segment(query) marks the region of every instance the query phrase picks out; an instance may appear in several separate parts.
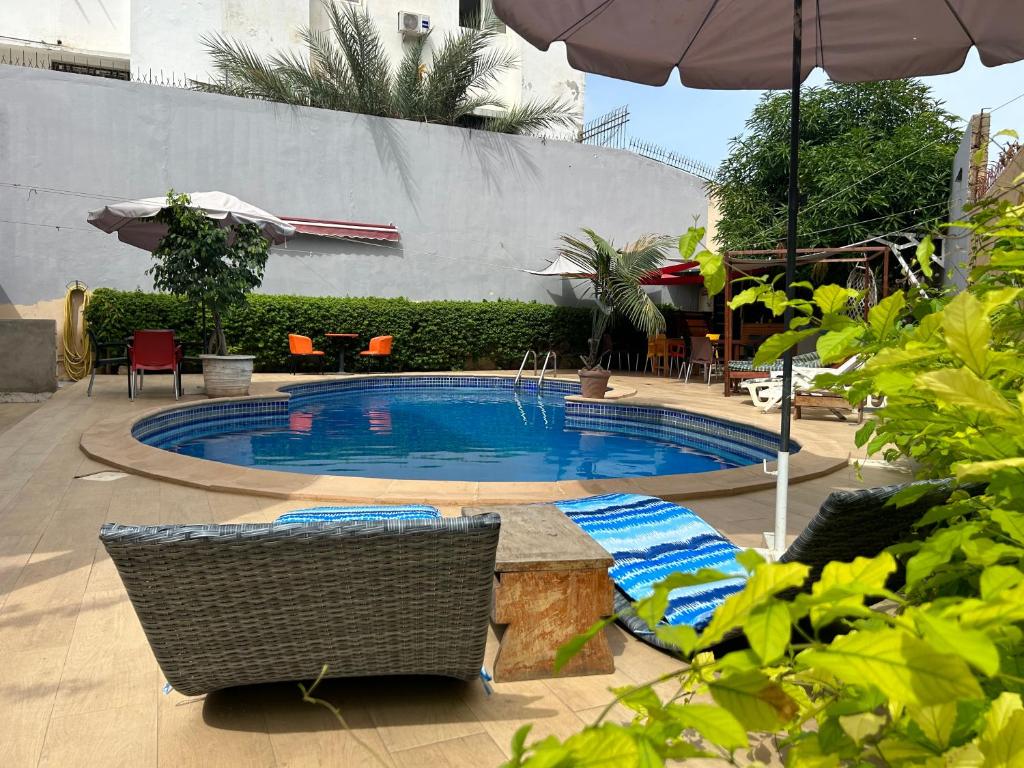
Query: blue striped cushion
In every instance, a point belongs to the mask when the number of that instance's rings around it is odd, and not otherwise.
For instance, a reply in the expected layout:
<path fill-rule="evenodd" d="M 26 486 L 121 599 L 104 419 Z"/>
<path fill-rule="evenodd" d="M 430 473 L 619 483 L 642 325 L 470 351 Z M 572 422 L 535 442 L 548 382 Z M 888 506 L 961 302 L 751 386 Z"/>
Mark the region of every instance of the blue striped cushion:
<path fill-rule="evenodd" d="M 674 590 L 671 594 L 664 621 L 670 624 L 684 624 L 700 629 L 706 625 L 717 607 L 730 595 L 741 590 L 745 582 L 746 572 L 736 561 L 735 556 L 740 550 L 690 510 L 654 497 L 631 494 L 610 494 L 576 500 L 556 502 L 558 508 L 609 552 L 615 560 L 609 574 L 617 586 L 634 601 L 651 595 L 653 584 L 676 572 L 694 572 L 702 568 L 715 569 L 736 577 L 716 582 Z"/>
<path fill-rule="evenodd" d="M 426 505 L 366 505 L 362 506 L 324 506 L 292 511 L 277 518 L 274 523 L 331 522 L 353 520 L 422 520 L 439 518 L 440 514 L 436 507 Z"/>

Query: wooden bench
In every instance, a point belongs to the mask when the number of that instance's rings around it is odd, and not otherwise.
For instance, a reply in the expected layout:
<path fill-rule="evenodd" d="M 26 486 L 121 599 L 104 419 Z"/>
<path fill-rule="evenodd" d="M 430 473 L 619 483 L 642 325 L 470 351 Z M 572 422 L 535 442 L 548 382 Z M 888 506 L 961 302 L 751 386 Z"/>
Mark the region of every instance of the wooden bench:
<path fill-rule="evenodd" d="M 554 677 L 554 656 L 561 645 L 613 612 L 613 585 L 607 573 L 614 561 L 606 550 L 576 526 L 554 505 L 535 504 L 464 508 L 461 514 L 497 513 L 502 519 L 495 566 L 495 583 L 492 619 L 499 637 L 499 648 L 493 666 L 494 679 L 500 682 Z M 608 674 L 614 672 L 614 659 L 603 631 L 597 635 L 561 670 L 560 675 Z"/>

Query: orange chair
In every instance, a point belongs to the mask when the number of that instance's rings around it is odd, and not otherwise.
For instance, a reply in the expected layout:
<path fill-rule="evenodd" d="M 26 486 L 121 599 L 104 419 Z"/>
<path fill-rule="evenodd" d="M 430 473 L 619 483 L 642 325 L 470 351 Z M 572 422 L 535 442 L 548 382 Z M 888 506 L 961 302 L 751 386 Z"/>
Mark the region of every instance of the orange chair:
<path fill-rule="evenodd" d="M 378 336 L 370 340 L 368 349 L 360 352 L 360 356 L 367 358 L 376 359 L 390 357 L 392 353 L 393 336 Z"/>
<path fill-rule="evenodd" d="M 319 373 L 324 373 L 324 366 L 325 352 L 318 350 L 314 350 L 311 338 L 305 336 L 294 334 L 289 334 L 288 338 L 289 342 L 289 369 L 293 376 L 296 372 L 296 359 L 316 358 L 319 362 Z"/>

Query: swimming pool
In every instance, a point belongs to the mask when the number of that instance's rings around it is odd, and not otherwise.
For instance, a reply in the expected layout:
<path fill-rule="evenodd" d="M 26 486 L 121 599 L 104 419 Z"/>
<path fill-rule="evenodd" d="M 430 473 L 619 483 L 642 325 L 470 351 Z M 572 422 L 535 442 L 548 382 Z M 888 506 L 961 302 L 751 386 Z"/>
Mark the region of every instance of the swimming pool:
<path fill-rule="evenodd" d="M 146 444 L 188 456 L 242 466 L 309 474 L 417 480 L 552 482 L 559 480 L 621 478 L 694 473 L 753 464 L 774 456 L 772 433 L 678 410 L 566 401 L 564 396 L 578 392 L 578 383 L 548 382 L 540 395 L 531 383 L 514 391 L 511 379 L 495 377 L 425 377 L 419 376 L 336 380 L 281 388 L 291 398 L 272 401 L 205 404 L 161 414 L 137 423 L 132 434 Z"/>

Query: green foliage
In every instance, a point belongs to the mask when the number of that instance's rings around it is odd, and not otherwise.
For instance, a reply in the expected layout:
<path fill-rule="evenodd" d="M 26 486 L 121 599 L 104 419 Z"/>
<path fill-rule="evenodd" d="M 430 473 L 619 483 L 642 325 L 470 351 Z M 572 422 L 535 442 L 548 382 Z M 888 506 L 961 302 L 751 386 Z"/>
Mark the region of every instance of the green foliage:
<path fill-rule="evenodd" d="M 268 243 L 255 224 L 246 224 L 221 228 L 200 209 L 191 206 L 188 194 L 176 195 L 172 189 L 167 196 L 167 206 L 158 215 L 158 219 L 167 225 L 168 231 L 153 252 L 154 264 L 146 273 L 152 275 L 155 287 L 183 297 L 194 303 L 203 302 L 213 315 L 214 331 L 208 351 L 215 354 L 227 355 L 227 345 L 222 325 L 223 314 L 232 307 L 241 303 L 248 293 L 261 285 L 268 256 Z"/>
<path fill-rule="evenodd" d="M 516 54 L 501 45 L 504 37 L 492 23 L 481 28 L 462 28 L 447 35 L 428 55 L 427 34 L 406 45 L 403 59 L 393 68 L 375 21 L 356 4 L 324 1 L 330 32 L 305 28 L 298 33 L 309 49 L 309 58 L 287 51 L 263 57 L 244 43 L 219 34 L 206 36 L 202 40 L 221 79 L 216 82 L 191 81 L 198 90 L 290 104 L 449 125 L 476 126 L 503 133 L 526 133 L 573 126 L 576 116 L 571 105 L 557 99 L 525 101 L 508 106 L 495 91 L 500 77 L 518 64 Z M 503 111 L 502 116 L 482 118 L 473 113 L 483 108 Z"/>
<path fill-rule="evenodd" d="M 738 558 L 751 574 L 744 589 L 728 598 L 701 634 L 687 627 L 655 627 L 660 639 L 675 644 L 690 666 L 642 685 L 616 690 L 616 700 L 637 712 L 631 723 L 606 723 L 611 705 L 585 731 L 562 742 L 553 737 L 529 745 L 524 731 L 507 766 L 596 766 L 613 753 L 619 766 L 659 766 L 671 759 L 708 755 L 739 764 L 749 744 L 768 741 L 788 766 L 951 765 L 1015 766 L 1024 764 L 1024 367 L 1024 204 L 981 203 L 962 224 L 985 249 L 966 292 L 936 300 L 898 292 L 873 308 L 867 319 L 847 315 L 847 288 L 823 285 L 794 303 L 800 330 L 819 332 L 818 347 L 832 359 L 860 355 L 865 364 L 842 375 L 821 375 L 817 380 L 856 403 L 869 393 L 886 394 L 889 404 L 857 431 L 856 442 L 891 459 L 906 455 L 916 461 L 920 478 L 955 478 L 966 484 L 922 517 L 914 534 L 875 557 L 829 563 L 814 584 L 805 585 L 806 567 L 793 563 L 766 563 L 752 552 Z M 635 610 L 651 626 L 661 620 L 673 588 L 720 579 L 721 574 L 670 575 Z M 742 629 L 750 648 L 723 653 L 717 643 Z M 776 303 L 773 285 L 762 279 L 745 300 Z M 780 355 L 795 341 L 792 328 L 770 344 L 771 356 Z M 892 500 L 896 505 L 917 501 L 924 491 L 912 486 Z M 892 577 L 906 575 L 898 592 L 888 589 Z"/>
<path fill-rule="evenodd" d="M 800 187 L 802 203 L 798 234 L 800 247 L 840 246 L 886 232 L 919 227 L 922 220 L 936 220 L 944 214 L 948 196 L 949 172 L 960 136 L 952 116 L 944 110 L 925 84 L 910 79 L 875 83 L 845 84 L 835 83 L 804 89 L 801 100 Z M 745 134 L 732 140 L 730 151 L 710 189 L 719 202 L 722 218 L 717 229 L 719 244 L 724 250 L 776 247 L 785 241 L 787 203 L 790 93 L 766 92 L 746 124 Z"/>
<path fill-rule="evenodd" d="M 670 239 L 663 236 L 647 235 L 619 249 L 592 230 L 584 228 L 585 239 L 563 234 L 558 252 L 578 268 L 581 274 L 589 276 L 591 294 L 595 300 L 592 324 L 587 353 L 583 358 L 584 367 L 590 369 L 598 367 L 601 341 L 609 321 L 615 316 L 620 316 L 649 338 L 666 328 L 665 316 L 643 288 L 642 281 L 662 264 Z"/>
<path fill-rule="evenodd" d="M 256 371 L 283 371 L 287 368 L 288 332 L 312 336 L 315 346 L 331 354 L 336 347 L 323 335 L 328 332 L 349 332 L 361 334 L 358 342 L 364 349 L 370 337 L 386 334 L 395 336 L 393 358 L 374 370 L 440 371 L 493 366 L 516 369 L 526 348 L 555 349 L 564 354 L 584 350 L 590 327 L 590 314 L 587 309 L 511 301 L 478 302 L 460 301 L 411 302 L 405 299 L 310 297 L 251 294 L 223 318 L 232 353 L 255 354 Z M 190 349 L 197 349 L 202 339 L 202 318 L 198 307 L 179 297 L 166 294 L 116 291 L 102 288 L 95 291 L 88 311 L 90 325 L 101 339 L 122 339 L 138 328 L 173 328 Z M 358 355 L 346 354 L 346 367 L 358 372 L 369 367 Z"/>

